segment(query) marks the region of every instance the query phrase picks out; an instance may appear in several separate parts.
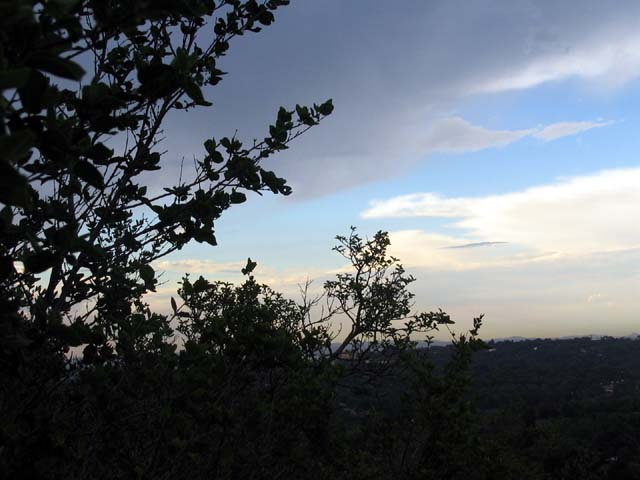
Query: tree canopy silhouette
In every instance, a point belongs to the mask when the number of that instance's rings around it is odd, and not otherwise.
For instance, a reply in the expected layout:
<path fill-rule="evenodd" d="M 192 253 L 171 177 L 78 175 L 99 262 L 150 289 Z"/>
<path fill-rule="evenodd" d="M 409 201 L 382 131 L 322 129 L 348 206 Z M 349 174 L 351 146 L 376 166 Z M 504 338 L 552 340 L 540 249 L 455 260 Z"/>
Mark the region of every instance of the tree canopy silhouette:
<path fill-rule="evenodd" d="M 387 251 L 390 237 L 382 231 L 367 240 L 354 231 L 339 237 L 336 249 L 352 269 L 325 283 L 322 294 L 296 303 L 254 280 L 252 259 L 241 272 L 248 277 L 240 286 L 185 277 L 168 316 L 152 311 L 142 297 L 159 283 L 151 263 L 193 241 L 216 245 L 215 225 L 227 208 L 247 200 L 246 192 L 292 193 L 285 180 L 263 166 L 263 160 L 287 148 L 292 141 L 332 113 L 333 102 L 279 109 L 264 138 L 246 143 L 237 138 L 204 138 L 201 156 L 173 182 L 153 191 L 145 183 L 151 172 L 168 168 L 162 151 L 163 123 L 174 112 L 210 107 L 209 90 L 224 78 L 217 61 L 229 51 L 233 37 L 257 32 L 274 21 L 274 14 L 287 0 L 216 0 L 144 1 L 135 0 L 8 0 L 0 3 L 0 203 L 0 416 L 0 472 L 11 478 L 314 478 L 465 477 L 479 469 L 485 458 L 471 434 L 470 409 L 464 397 L 471 352 L 480 347 L 478 317 L 469 333 L 453 338 L 454 352 L 445 372 L 435 371 L 426 352 L 417 350 L 416 338 L 430 342 L 434 331 L 453 322 L 444 312 L 412 313 L 411 277 Z M 404 381 L 402 407 L 393 414 L 383 413 L 374 390 L 387 375 Z M 352 391 L 366 392 L 367 407 L 357 411 L 347 405 Z"/>
<path fill-rule="evenodd" d="M 190 176 L 185 170 L 174 182 L 150 192 L 145 182 L 150 172 L 167 167 L 162 151 L 163 123 L 172 112 L 210 107 L 202 88 L 219 84 L 225 74 L 217 67 L 219 59 L 226 54 L 234 37 L 257 32 L 274 21 L 274 12 L 289 1 L 284 0 L 143 2 L 139 1 L 12 1 L 1 4 L 0 87 L 2 91 L 0 146 L 0 201 L 6 205 L 1 211 L 1 293 L 3 314 L 11 326 L 26 319 L 41 335 L 59 337 L 63 345 L 87 343 L 91 340 L 84 321 L 92 317 L 105 336 L 140 306 L 138 300 L 143 293 L 154 289 L 157 282 L 151 263 L 193 241 L 216 245 L 215 223 L 230 206 L 246 201 L 246 192 L 268 191 L 286 196 L 292 192 L 285 180 L 262 166 L 263 160 L 287 148 L 289 143 L 333 111 L 331 100 L 310 108 L 297 105 L 293 111 L 281 107 L 265 138 L 245 144 L 238 138 L 203 138 L 203 149 Z M 32 340 L 16 329 L 11 340 L 16 347 Z M 91 67 L 87 73 L 80 64 Z"/>

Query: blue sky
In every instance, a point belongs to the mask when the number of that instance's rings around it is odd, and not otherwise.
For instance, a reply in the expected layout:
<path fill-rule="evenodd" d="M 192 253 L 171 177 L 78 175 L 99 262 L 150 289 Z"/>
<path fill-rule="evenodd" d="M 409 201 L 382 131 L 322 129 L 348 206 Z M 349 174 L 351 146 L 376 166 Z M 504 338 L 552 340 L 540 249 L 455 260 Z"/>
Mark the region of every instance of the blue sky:
<path fill-rule="evenodd" d="M 192 245 L 157 264 L 167 282 L 152 302 L 164 303 L 185 270 L 214 279 L 239 280 L 238 271 L 248 255 L 259 262 L 255 277 L 295 297 L 297 284 L 311 277 L 317 286 L 343 265 L 331 250 L 334 236 L 354 225 L 365 235 L 382 229 L 391 232 L 392 250 L 418 279 L 413 286 L 417 309 L 444 308 L 465 327 L 474 315 L 485 313 L 484 336 L 553 336 L 596 333 L 623 335 L 640 330 L 640 135 L 640 3 L 587 1 L 577 2 L 529 1 L 380 1 L 299 0 L 283 10 L 272 27 L 235 42 L 222 65 L 229 73 L 221 85 L 207 92 L 215 107 L 168 120 L 165 159 L 168 170 L 177 165 L 177 158 L 201 154 L 203 139 L 238 133 L 244 140 L 263 136 L 278 107 L 334 98 L 335 113 L 267 165 L 289 180 L 295 191 L 289 198 L 251 196 L 250 201 L 229 211 L 217 226 L 218 247 Z M 474 243 L 485 245 L 471 248 L 449 248 Z"/>

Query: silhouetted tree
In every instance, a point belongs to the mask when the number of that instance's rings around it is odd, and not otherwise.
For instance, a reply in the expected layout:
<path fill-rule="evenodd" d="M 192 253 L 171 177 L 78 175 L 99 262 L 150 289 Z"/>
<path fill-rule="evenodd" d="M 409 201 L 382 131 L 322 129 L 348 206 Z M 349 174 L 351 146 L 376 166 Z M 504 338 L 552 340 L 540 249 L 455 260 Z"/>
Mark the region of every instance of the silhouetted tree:
<path fill-rule="evenodd" d="M 387 251 L 389 236 L 382 231 L 365 240 L 354 231 L 338 240 L 336 251 L 348 260 L 350 270 L 325 283 L 322 295 L 297 303 L 254 281 L 251 259 L 243 270 L 248 279 L 240 286 L 185 277 L 169 315 L 152 312 L 142 297 L 158 285 L 151 263 L 193 241 L 216 245 L 215 226 L 223 211 L 246 200 L 246 192 L 291 193 L 286 181 L 262 166 L 263 160 L 279 152 L 333 110 L 332 100 L 310 107 L 280 108 L 267 136 L 246 145 L 237 138 L 204 139 L 201 158 L 164 188 L 151 192 L 145 184 L 151 173 L 162 169 L 162 124 L 172 112 L 211 106 L 202 89 L 219 83 L 224 73 L 216 66 L 235 36 L 258 31 L 274 21 L 274 13 L 287 0 L 75 1 L 0 1 L 0 203 L 0 416 L 0 475 L 9 478 L 343 478 L 435 475 L 444 478 L 461 478 L 473 470 L 472 423 L 465 398 L 470 354 L 482 345 L 478 339 L 479 317 L 469 334 L 454 338 L 451 360 L 443 372 L 435 372 L 429 356 L 417 350 L 417 340 L 431 341 L 434 330 L 453 323 L 444 312 L 412 313 L 411 277 Z M 348 389 L 395 377 L 403 379 L 407 394 L 400 414 L 387 412 L 372 400 L 362 412 L 343 408 L 338 400 Z"/>
<path fill-rule="evenodd" d="M 1 214 L 1 285 L 3 323 L 11 332 L 9 340 L 3 336 L 3 350 L 11 350 L 35 340 L 36 336 L 57 337 L 62 345 L 91 343 L 90 352 L 108 356 L 107 340 L 116 335 L 120 323 L 142 308 L 140 296 L 155 287 L 157 281 L 150 263 L 194 240 L 216 245 L 215 222 L 231 205 L 246 201 L 245 191 L 267 191 L 287 195 L 291 192 L 285 181 L 261 166 L 263 160 L 284 149 L 295 138 L 333 111 L 331 101 L 310 108 L 299 106 L 293 112 L 281 107 L 267 137 L 245 145 L 237 138 L 206 139 L 191 176 L 185 171 L 162 189 L 147 191 L 148 174 L 161 168 L 162 155 L 163 121 L 173 112 L 211 106 L 202 93 L 202 87 L 219 84 L 225 73 L 217 68 L 218 59 L 227 53 L 232 37 L 258 31 L 275 20 L 272 12 L 289 1 L 215 1 L 193 0 L 173 2 L 118 1 L 29 1 L 11 0 L 0 5 L 0 87 L 4 95 L 0 111 L 0 150 L 1 154 L 0 201 L 6 205 Z M 78 62 L 92 67 L 87 74 Z M 84 328 L 91 317 L 93 328 Z"/>
<path fill-rule="evenodd" d="M 60 387 L 68 383 L 70 366 L 63 355 L 71 347 L 83 347 L 83 363 L 97 365 L 145 354 L 174 352 L 175 346 L 168 339 L 172 332 L 166 317 L 151 312 L 142 300 L 143 293 L 154 290 L 157 280 L 150 263 L 194 240 L 216 245 L 215 223 L 226 209 L 247 199 L 245 193 L 267 191 L 287 195 L 291 192 L 285 180 L 261 166 L 264 159 L 287 148 L 288 144 L 333 111 L 331 100 L 311 107 L 280 108 L 267 136 L 245 145 L 237 138 L 204 139 L 203 151 L 190 173 L 186 170 L 156 191 L 150 191 L 145 184 L 162 163 L 163 124 L 171 113 L 210 106 L 202 88 L 218 84 L 225 74 L 216 66 L 234 37 L 258 31 L 274 22 L 274 12 L 288 0 L 250 0 L 120 1 L 10 0 L 0 3 L 0 201 L 4 206 L 0 212 L 0 370 L 3 378 L 0 405 L 8 428 L 0 431 L 0 456 L 3 462 L 12 457 L 35 469 L 40 469 L 21 448 L 43 449 L 50 440 Z"/>

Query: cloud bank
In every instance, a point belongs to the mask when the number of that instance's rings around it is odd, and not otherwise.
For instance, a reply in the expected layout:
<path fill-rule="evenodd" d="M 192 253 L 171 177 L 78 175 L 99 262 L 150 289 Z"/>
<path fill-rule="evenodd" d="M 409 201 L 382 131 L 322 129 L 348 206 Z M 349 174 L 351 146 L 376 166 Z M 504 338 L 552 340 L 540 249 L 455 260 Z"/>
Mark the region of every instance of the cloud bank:
<path fill-rule="evenodd" d="M 563 179 L 551 184 L 538 186 L 515 192 L 481 197 L 446 198 L 434 193 L 420 193 L 373 201 L 368 209 L 362 213 L 362 218 L 401 217 L 442 217 L 455 219 L 451 225 L 464 232 L 465 237 L 477 242 L 504 241 L 540 252 L 557 252 L 563 254 L 579 254 L 640 248 L 640 224 L 636 221 L 640 216 L 640 168 L 606 170 L 593 174 Z"/>

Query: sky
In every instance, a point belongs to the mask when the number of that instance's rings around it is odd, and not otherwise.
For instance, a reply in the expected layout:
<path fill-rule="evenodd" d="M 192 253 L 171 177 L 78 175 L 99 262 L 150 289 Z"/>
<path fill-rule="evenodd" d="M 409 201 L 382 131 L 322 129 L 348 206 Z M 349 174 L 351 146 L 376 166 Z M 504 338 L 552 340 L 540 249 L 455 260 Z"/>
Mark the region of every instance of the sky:
<path fill-rule="evenodd" d="M 266 166 L 287 179 L 294 190 L 290 197 L 250 195 L 248 202 L 230 209 L 217 224 L 218 247 L 193 244 L 155 264 L 164 282 L 150 302 L 162 309 L 185 271 L 214 280 L 241 281 L 239 271 L 249 256 L 258 262 L 255 278 L 296 299 L 299 284 L 310 278 L 317 289 L 345 264 L 332 250 L 335 235 L 347 234 L 352 224 L 363 235 L 389 231 L 392 252 L 417 279 L 410 287 L 416 295 L 416 310 L 444 309 L 465 329 L 475 315 L 485 314 L 484 338 L 516 336 L 543 337 L 595 334 L 626 335 L 640 330 L 640 94 L 640 2 L 606 0 L 571 2 L 521 0 L 461 1 L 295 0 L 276 14 L 276 23 L 259 33 L 237 39 L 220 65 L 228 73 L 221 84 L 204 93 L 215 106 L 170 117 L 165 126 L 165 172 L 179 165 L 180 158 L 202 157 L 204 139 L 235 134 L 246 141 L 264 137 L 279 108 L 334 99 L 334 114 L 300 138 L 285 153 L 267 161 Z"/>

